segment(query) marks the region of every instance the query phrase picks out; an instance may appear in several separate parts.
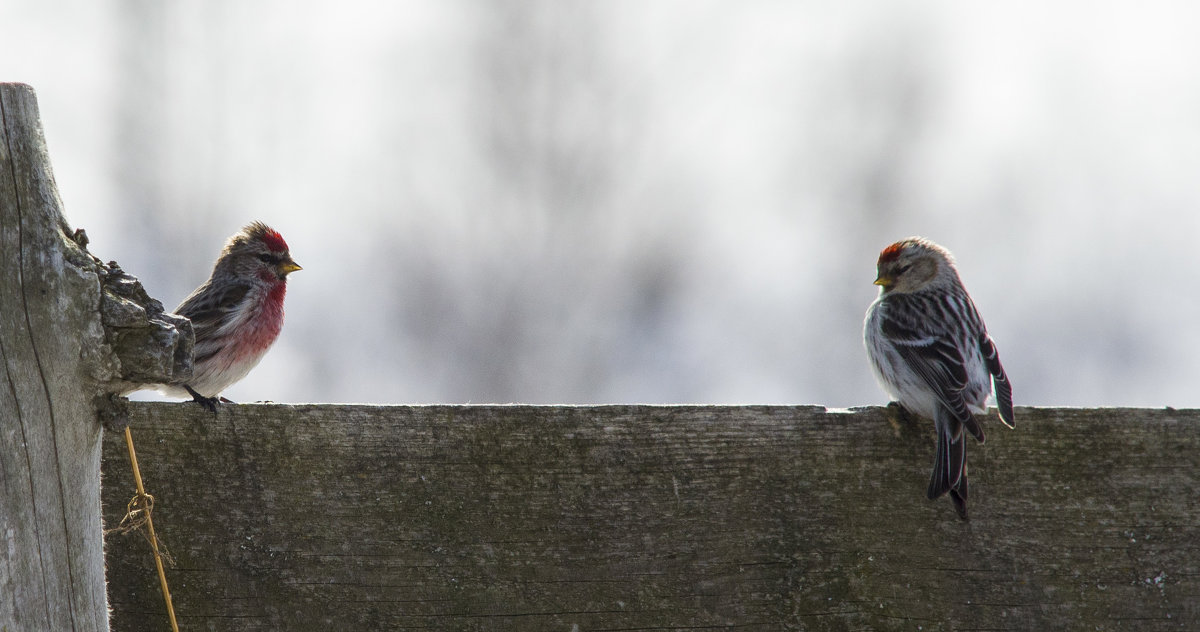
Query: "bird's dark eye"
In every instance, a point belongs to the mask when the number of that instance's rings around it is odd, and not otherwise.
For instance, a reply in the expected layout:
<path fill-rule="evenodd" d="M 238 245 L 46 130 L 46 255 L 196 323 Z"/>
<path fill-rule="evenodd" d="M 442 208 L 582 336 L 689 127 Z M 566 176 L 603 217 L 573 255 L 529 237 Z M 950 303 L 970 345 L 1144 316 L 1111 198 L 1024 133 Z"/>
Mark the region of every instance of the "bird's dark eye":
<path fill-rule="evenodd" d="M 265 263 L 277 263 L 278 261 L 276 257 L 272 255 L 268 254 L 261 254 L 256 257 Z"/>
<path fill-rule="evenodd" d="M 897 275 L 903 274 L 908 271 L 911 267 L 911 264 L 907 264 L 900 266 L 897 270 Z"/>

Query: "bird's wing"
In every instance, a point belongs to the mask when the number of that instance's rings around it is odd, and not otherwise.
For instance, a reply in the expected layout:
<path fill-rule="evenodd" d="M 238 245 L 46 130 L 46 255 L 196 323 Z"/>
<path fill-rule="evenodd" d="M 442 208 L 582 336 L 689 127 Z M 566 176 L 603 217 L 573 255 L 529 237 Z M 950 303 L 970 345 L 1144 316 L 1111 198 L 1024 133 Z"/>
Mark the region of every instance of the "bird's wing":
<path fill-rule="evenodd" d="M 974 420 L 963 394 L 968 382 L 968 373 L 963 356 L 949 335 L 933 330 L 917 319 L 898 318 L 890 309 L 882 318 L 881 332 L 894 346 L 902 358 L 921 378 L 932 391 L 950 415 L 946 421 L 951 422 L 950 439 L 957 441 L 963 424 L 978 441 L 984 441 L 984 433 L 979 424 Z"/>
<path fill-rule="evenodd" d="M 994 342 L 986 332 L 980 334 L 979 343 L 986 367 L 992 377 L 999 415 L 1003 423 L 1011 428 L 1015 427 L 1012 398 L 1012 388 L 1005 371 L 1000 361 Z"/>
<path fill-rule="evenodd" d="M 194 359 L 198 364 L 220 350 L 220 345 L 205 345 L 203 341 L 212 341 L 217 338 L 216 333 L 228 320 L 231 314 L 236 312 L 244 300 L 250 288 L 248 284 L 234 282 L 224 285 L 219 289 L 209 284 L 203 285 L 184 300 L 176 310 L 178 314 L 185 316 L 191 320 L 197 345 Z"/>

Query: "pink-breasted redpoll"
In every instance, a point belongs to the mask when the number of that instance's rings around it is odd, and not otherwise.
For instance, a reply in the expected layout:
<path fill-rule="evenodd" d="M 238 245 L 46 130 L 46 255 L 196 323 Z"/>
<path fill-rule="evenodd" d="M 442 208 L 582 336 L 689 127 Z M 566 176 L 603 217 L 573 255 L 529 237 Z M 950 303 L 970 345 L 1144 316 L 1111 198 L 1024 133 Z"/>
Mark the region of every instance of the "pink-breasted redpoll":
<path fill-rule="evenodd" d="M 982 443 L 986 436 L 972 412 L 985 412 L 988 398 L 994 388 L 1000 420 L 1011 428 L 1014 422 L 1011 387 L 990 336 L 959 276 L 952 255 L 941 246 L 917 236 L 894 243 L 883 250 L 878 259 L 876 285 L 881 286 L 880 295 L 867 311 L 863 339 L 876 376 L 883 389 L 906 411 L 934 420 L 938 438 L 936 458 L 926 495 L 932 500 L 949 492 L 960 517 L 967 519 L 966 503 L 968 492 L 964 428 Z"/>
<path fill-rule="evenodd" d="M 215 263 L 210 278 L 184 299 L 174 312 L 191 320 L 195 335 L 193 377 L 186 383 L 164 385 L 159 389 L 171 396 L 192 396 L 193 400 L 214 411 L 220 392 L 241 379 L 256 366 L 279 335 L 283 321 L 287 274 L 302 269 L 291 257 L 287 243 L 279 233 L 261 222 L 253 222 L 229 239 Z"/>

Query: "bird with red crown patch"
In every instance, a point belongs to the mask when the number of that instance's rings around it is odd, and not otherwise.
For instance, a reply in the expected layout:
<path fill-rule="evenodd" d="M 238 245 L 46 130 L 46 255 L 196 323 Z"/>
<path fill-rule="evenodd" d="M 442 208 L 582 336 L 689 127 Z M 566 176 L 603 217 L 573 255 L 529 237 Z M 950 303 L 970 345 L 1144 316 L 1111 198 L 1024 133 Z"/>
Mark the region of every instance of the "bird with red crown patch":
<path fill-rule="evenodd" d="M 964 429 L 982 443 L 986 435 L 972 413 L 985 411 L 988 397 L 994 391 L 1001 422 L 1013 428 L 1012 390 L 993 341 L 960 278 L 951 253 L 943 247 L 917 236 L 888 245 L 878 256 L 876 285 L 882 287 L 879 296 L 868 310 L 864 327 L 864 342 L 879 384 L 906 411 L 933 420 L 937 433 L 937 453 L 926 495 L 932 500 L 949 493 L 959 516 L 966 520 L 968 489 Z"/>
<path fill-rule="evenodd" d="M 279 335 L 283 321 L 287 275 L 302 268 L 293 260 L 286 242 L 280 233 L 261 222 L 253 222 L 229 239 L 215 263 L 210 278 L 184 299 L 174 312 L 191 319 L 195 336 L 193 376 L 185 383 L 161 385 L 160 390 L 171 396 L 189 396 L 206 408 L 215 412 L 218 401 L 229 401 L 218 397 L 223 390 L 241 379 L 256 366 Z"/>

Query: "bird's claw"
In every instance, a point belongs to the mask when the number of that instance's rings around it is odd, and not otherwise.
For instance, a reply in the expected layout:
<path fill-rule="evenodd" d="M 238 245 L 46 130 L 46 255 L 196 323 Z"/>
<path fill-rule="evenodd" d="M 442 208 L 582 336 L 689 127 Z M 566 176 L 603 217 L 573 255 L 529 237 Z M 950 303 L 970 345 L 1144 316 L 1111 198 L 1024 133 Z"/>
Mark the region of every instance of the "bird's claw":
<path fill-rule="evenodd" d="M 885 415 L 888 422 L 891 425 L 897 436 L 901 434 L 906 428 L 911 428 L 916 421 L 913 415 L 898 402 L 892 401 L 885 408 Z"/>
<path fill-rule="evenodd" d="M 184 384 L 183 386 L 192 397 L 194 402 L 197 403 L 210 412 L 216 415 L 217 411 L 217 404 L 225 398 L 211 397 L 205 397 L 188 385 Z"/>

